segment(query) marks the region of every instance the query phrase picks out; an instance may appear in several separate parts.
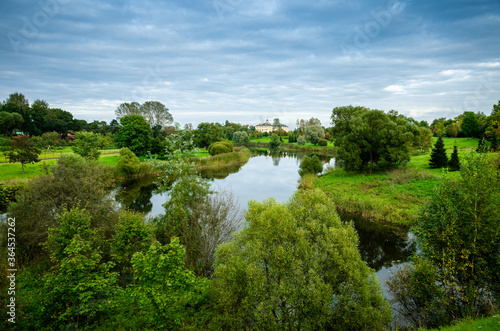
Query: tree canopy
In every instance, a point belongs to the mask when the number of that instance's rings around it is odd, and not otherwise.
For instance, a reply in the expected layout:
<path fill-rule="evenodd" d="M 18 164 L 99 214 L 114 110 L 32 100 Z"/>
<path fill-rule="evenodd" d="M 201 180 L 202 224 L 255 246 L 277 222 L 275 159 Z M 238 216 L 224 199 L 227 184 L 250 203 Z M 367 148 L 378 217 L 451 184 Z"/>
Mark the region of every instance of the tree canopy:
<path fill-rule="evenodd" d="M 331 119 L 334 126 L 332 130 L 339 156 L 347 170 L 357 170 L 361 171 L 368 167 L 371 173 L 374 169 L 385 169 L 396 165 L 405 164 L 410 160 L 412 146 L 416 145 L 420 136 L 420 129 L 407 118 L 392 110 L 387 114 L 379 110 L 372 110 L 362 107 L 345 106 L 347 107 L 338 107 L 333 110 Z"/>
<path fill-rule="evenodd" d="M 381 329 L 392 319 L 391 308 L 383 297 L 380 286 L 373 273 L 362 260 L 357 247 L 358 238 L 352 224 L 342 224 L 330 200 L 320 190 L 298 191 L 287 204 L 278 203 L 272 198 L 261 203 L 252 201 L 245 216 L 246 225 L 232 241 L 218 248 L 214 277 L 211 285 L 217 317 L 217 328 L 226 329 L 307 329 L 312 330 Z"/>

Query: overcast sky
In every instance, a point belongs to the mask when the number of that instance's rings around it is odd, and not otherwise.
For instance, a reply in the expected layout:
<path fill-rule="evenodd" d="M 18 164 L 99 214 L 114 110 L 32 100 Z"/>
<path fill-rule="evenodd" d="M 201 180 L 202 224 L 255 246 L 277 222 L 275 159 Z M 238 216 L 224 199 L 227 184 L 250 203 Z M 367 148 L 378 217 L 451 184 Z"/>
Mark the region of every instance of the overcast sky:
<path fill-rule="evenodd" d="M 167 105 L 176 122 L 197 124 L 206 121 L 230 121 L 253 125 L 276 117 L 293 128 L 297 118 L 317 117 L 328 127 L 333 107 L 353 104 L 385 110 L 394 110 L 417 119 L 430 121 L 438 117 L 453 117 L 468 109 L 490 114 L 492 107 L 500 98 L 500 1 L 462 0 L 420 1 L 354 0 L 207 0 L 160 1 L 51 0 L 0 0 L 0 101 L 15 91 L 22 93 L 30 100 L 43 99 L 52 107 L 71 111 L 76 118 L 111 121 L 114 111 L 121 102 L 157 100 Z"/>

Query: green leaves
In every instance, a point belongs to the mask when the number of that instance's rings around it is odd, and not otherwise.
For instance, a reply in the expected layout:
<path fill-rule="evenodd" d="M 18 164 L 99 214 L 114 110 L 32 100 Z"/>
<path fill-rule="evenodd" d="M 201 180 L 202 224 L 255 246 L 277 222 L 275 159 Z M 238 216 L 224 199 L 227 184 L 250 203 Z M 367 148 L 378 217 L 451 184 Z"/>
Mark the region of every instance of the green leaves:
<path fill-rule="evenodd" d="M 373 274 L 361 259 L 357 246 L 357 236 L 352 226 L 341 224 L 334 207 L 324 194 L 316 189 L 297 193 L 284 205 L 270 199 L 260 203 L 251 201 L 245 217 L 248 224 L 232 241 L 220 247 L 217 253 L 215 276 L 211 285 L 216 311 L 220 314 L 215 327 L 223 328 L 274 329 L 347 329 L 379 329 L 391 319 L 390 308 L 383 298 L 378 283 L 373 279 Z"/>
<path fill-rule="evenodd" d="M 317 174 L 323 171 L 323 166 L 321 162 L 318 157 L 315 155 L 311 157 L 305 156 L 301 162 L 299 168 L 299 175 L 302 177 L 308 173 L 313 174 Z"/>

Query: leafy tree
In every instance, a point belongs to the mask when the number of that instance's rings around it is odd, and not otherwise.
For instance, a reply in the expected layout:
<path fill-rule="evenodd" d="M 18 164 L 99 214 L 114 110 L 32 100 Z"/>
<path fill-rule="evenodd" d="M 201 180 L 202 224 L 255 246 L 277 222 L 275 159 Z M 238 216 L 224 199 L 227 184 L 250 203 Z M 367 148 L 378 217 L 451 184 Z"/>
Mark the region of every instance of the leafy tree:
<path fill-rule="evenodd" d="M 233 133 L 233 141 L 236 143 L 241 143 L 245 144 L 250 142 L 250 138 L 247 133 L 248 132 L 242 131 L 237 131 Z"/>
<path fill-rule="evenodd" d="M 279 136 L 280 135 L 281 135 L 282 128 L 282 124 L 280 122 L 279 118 L 274 118 L 273 123 L 273 132 L 277 132 Z"/>
<path fill-rule="evenodd" d="M 6 137 L 10 134 L 8 133 L 12 134 L 12 130 L 16 128 L 20 128 L 22 125 L 24 121 L 23 117 L 20 114 L 16 113 L 9 113 L 1 110 L 0 115 L 0 131 L 5 132 Z"/>
<path fill-rule="evenodd" d="M 122 148 L 127 147 L 138 156 L 142 156 L 146 155 L 150 148 L 151 144 L 151 136 L 152 129 L 143 117 L 139 115 L 126 115 L 120 119 L 121 126 L 116 134 L 115 133 L 114 139 L 118 147 Z"/>
<path fill-rule="evenodd" d="M 426 127 L 420 127 L 420 138 L 419 143 L 415 146 L 417 147 L 422 151 L 426 151 L 430 148 L 432 147 L 433 137 L 433 135 L 430 129 Z"/>
<path fill-rule="evenodd" d="M 305 130 L 305 135 L 306 141 L 308 141 L 315 145 L 319 142 L 319 140 L 324 138 L 326 136 L 322 127 L 318 125 L 308 125 Z"/>
<path fill-rule="evenodd" d="M 115 114 L 118 119 L 120 119 L 125 116 L 130 115 L 142 115 L 141 106 L 138 102 L 133 102 L 129 103 L 123 103 L 119 105 L 115 111 Z"/>
<path fill-rule="evenodd" d="M 98 160 L 100 153 L 99 149 L 102 143 L 103 138 L 102 135 L 91 132 L 79 132 L 76 134 L 77 138 L 74 142 L 72 148 L 75 153 L 85 158 L 93 160 Z"/>
<path fill-rule="evenodd" d="M 194 141 L 196 145 L 200 148 L 204 148 L 209 146 L 213 143 L 223 140 L 225 136 L 221 125 L 217 123 L 209 123 L 203 122 L 205 123 L 200 123 L 194 133 Z"/>
<path fill-rule="evenodd" d="M 448 165 L 448 159 L 446 154 L 446 150 L 444 147 L 444 143 L 442 137 L 439 137 L 431 152 L 431 157 L 429 163 L 430 167 L 433 168 L 438 168 L 447 167 Z"/>
<path fill-rule="evenodd" d="M 9 204 L 8 213 L 16 218 L 17 241 L 16 250 L 16 258 L 20 263 L 25 264 L 31 261 L 42 260 L 47 257 L 40 245 L 46 241 L 49 228 L 57 227 L 59 221 L 57 215 L 66 209 L 71 209 L 75 207 L 85 208 L 92 221 L 92 226 L 109 239 L 113 232 L 114 225 L 117 221 L 118 216 L 114 201 L 110 195 L 108 188 L 110 175 L 104 166 L 88 161 L 76 154 L 63 154 L 52 168 L 52 172 L 46 176 L 41 176 L 33 179 L 28 183 L 27 188 L 20 191 L 15 202 Z"/>
<path fill-rule="evenodd" d="M 301 162 L 299 168 L 299 175 L 302 177 L 306 174 L 310 173 L 315 174 L 317 174 L 323 171 L 323 166 L 321 162 L 318 157 L 315 155 L 311 157 L 305 156 Z"/>
<path fill-rule="evenodd" d="M 24 165 L 28 163 L 32 163 L 39 162 L 38 156 L 39 156 L 41 152 L 38 148 L 34 147 L 34 144 L 30 141 L 30 137 L 26 135 L 21 135 L 12 138 L 14 139 L 8 143 L 12 151 L 7 152 L 6 155 L 10 163 L 20 162 L 22 166 L 22 173 L 24 176 Z"/>
<path fill-rule="evenodd" d="M 190 307 L 194 307 L 204 300 L 204 292 L 207 286 L 207 282 L 197 277 L 184 267 L 185 248 L 180 244 L 178 238 L 173 238 L 169 245 L 163 246 L 157 242 L 152 244 L 146 252 L 136 252 L 131 260 L 135 273 L 136 286 L 132 290 L 132 295 L 138 301 L 136 313 L 145 317 L 149 325 L 159 329 L 180 329 L 186 324 L 186 320 L 194 310 Z"/>
<path fill-rule="evenodd" d="M 479 135 L 480 131 L 480 126 L 479 122 L 478 117 L 475 113 L 471 112 L 464 112 L 461 127 L 463 134 L 467 137 L 476 137 Z"/>
<path fill-rule="evenodd" d="M 157 126 L 164 127 L 168 125 L 173 122 L 173 118 L 168 109 L 161 103 L 157 101 L 147 101 L 140 106 L 141 115 L 144 117 L 151 127 Z"/>
<path fill-rule="evenodd" d="M 305 137 L 303 136 L 299 136 L 297 139 L 297 144 L 300 145 L 305 145 L 306 141 Z"/>
<path fill-rule="evenodd" d="M 117 166 L 118 170 L 128 175 L 132 175 L 140 173 L 141 165 L 140 161 L 137 157 L 130 149 L 126 148 L 122 148 L 120 151 L 120 155 L 117 161 Z"/>
<path fill-rule="evenodd" d="M 460 172 L 462 178 L 458 181 L 444 180 L 435 192 L 418 220 L 416 231 L 422 256 L 436 266 L 441 287 L 446 298 L 446 311 L 454 318 L 461 318 L 467 316 L 475 316 L 488 312 L 491 306 L 492 295 L 496 301 L 500 299 L 500 286 L 498 282 L 500 271 L 500 213 L 497 207 L 499 198 L 498 185 L 499 180 L 495 166 L 488 158 L 488 154 L 478 154 L 472 153 L 462 160 Z"/>
<path fill-rule="evenodd" d="M 270 148 L 274 149 L 277 148 L 278 148 L 281 143 L 279 136 L 273 133 L 272 135 L 271 133 Z"/>
<path fill-rule="evenodd" d="M 392 111 L 387 114 L 379 110 L 372 110 L 362 107 L 338 107 L 333 110 L 332 119 L 334 126 L 332 130 L 340 159 L 343 160 L 346 170 L 362 170 L 369 165 L 370 173 L 375 169 L 386 169 L 398 164 L 406 164 L 411 158 L 411 147 L 420 135 L 420 129 L 407 118 Z"/>
<path fill-rule="evenodd" d="M 4 101 L 4 104 L 11 103 L 13 103 L 24 109 L 26 109 L 30 107 L 29 102 L 26 98 L 22 93 L 14 92 L 16 93 L 12 93 L 8 95 L 10 96 Z"/>
<path fill-rule="evenodd" d="M 102 255 L 98 248 L 92 244 L 98 233 L 94 230 L 90 230 L 91 218 L 86 215 L 84 210 L 80 210 L 76 208 L 63 213 L 60 218 L 60 227 L 50 230 L 46 246 L 50 248 L 53 266 L 50 272 L 43 276 L 41 301 L 39 304 L 41 312 L 41 324 L 45 327 L 49 326 L 56 328 L 61 325 L 73 325 L 77 328 L 81 325 L 91 324 L 98 314 L 109 309 L 108 301 L 116 289 L 117 274 L 109 271 L 115 264 L 111 262 L 101 263 Z"/>
<path fill-rule="evenodd" d="M 352 224 L 342 224 L 330 200 L 319 190 L 298 191 L 286 204 L 279 204 L 272 198 L 261 203 L 251 201 L 245 216 L 246 224 L 232 241 L 219 247 L 216 260 L 215 273 L 211 283 L 211 290 L 216 317 L 214 321 L 214 329 L 303 329 L 312 330 L 381 329 L 392 319 L 390 307 L 383 297 L 380 287 L 373 273 L 362 260 L 357 247 L 358 238 Z"/>
<path fill-rule="evenodd" d="M 451 157 L 448 166 L 450 171 L 456 171 L 460 170 L 460 162 L 459 160 L 457 147 L 455 144 L 453 152 L 451 155 Z"/>
<path fill-rule="evenodd" d="M 490 148 L 491 150 L 491 151 L 495 152 L 499 150 L 498 140 L 496 135 L 494 135 L 492 139 L 492 143 Z"/>

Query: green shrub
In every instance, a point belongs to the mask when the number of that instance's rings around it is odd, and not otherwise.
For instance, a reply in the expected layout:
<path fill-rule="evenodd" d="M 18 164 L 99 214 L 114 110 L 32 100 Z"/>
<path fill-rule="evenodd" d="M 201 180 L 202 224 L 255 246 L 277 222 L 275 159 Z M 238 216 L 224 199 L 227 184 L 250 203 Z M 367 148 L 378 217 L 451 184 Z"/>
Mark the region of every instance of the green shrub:
<path fill-rule="evenodd" d="M 11 201 L 15 201 L 15 196 L 17 191 L 18 191 L 23 187 L 20 185 L 4 185 L 0 184 L 0 213 L 2 213 L 6 211 L 8 205 Z"/>
<path fill-rule="evenodd" d="M 305 137 L 303 136 L 299 136 L 297 139 L 297 144 L 300 145 L 305 145 L 306 141 Z"/>
<path fill-rule="evenodd" d="M 299 167 L 300 168 L 299 173 L 301 177 L 309 173 L 313 174 L 317 174 L 321 172 L 323 169 L 321 162 L 317 156 L 313 156 L 312 158 L 306 156 L 302 161 Z"/>
<path fill-rule="evenodd" d="M 323 139 L 320 139 L 318 143 L 319 146 L 327 146 L 328 144 L 327 140 Z"/>
<path fill-rule="evenodd" d="M 117 161 L 117 167 L 119 171 L 125 174 L 130 175 L 137 174 L 140 172 L 141 164 L 139 158 L 128 148 L 122 148 L 120 151 L 120 155 Z"/>
<path fill-rule="evenodd" d="M 222 140 L 224 141 L 220 141 L 219 143 L 224 144 L 229 150 L 229 152 L 232 152 L 234 146 L 232 142 L 228 140 Z"/>
<path fill-rule="evenodd" d="M 227 145 L 222 143 L 223 142 L 216 142 L 218 143 L 214 143 L 209 146 L 208 151 L 212 156 L 215 155 L 226 153 L 229 153 L 230 151 L 230 150 Z"/>

